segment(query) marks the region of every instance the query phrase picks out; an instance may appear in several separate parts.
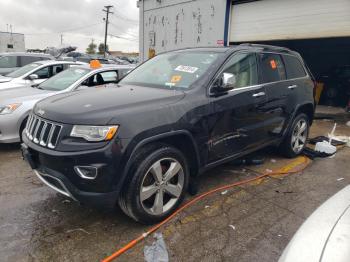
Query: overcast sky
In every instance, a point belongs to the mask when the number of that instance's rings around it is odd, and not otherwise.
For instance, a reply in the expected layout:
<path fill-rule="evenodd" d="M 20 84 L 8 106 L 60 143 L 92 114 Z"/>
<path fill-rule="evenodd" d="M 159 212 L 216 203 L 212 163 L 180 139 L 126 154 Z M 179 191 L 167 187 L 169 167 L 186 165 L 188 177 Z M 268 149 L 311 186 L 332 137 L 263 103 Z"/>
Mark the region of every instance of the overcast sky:
<path fill-rule="evenodd" d="M 96 44 L 103 42 L 104 36 L 104 20 L 105 14 L 102 10 L 104 5 L 113 5 L 114 14 L 110 16 L 109 33 L 122 38 L 117 38 L 110 36 L 108 38 L 108 44 L 111 50 L 134 51 L 138 51 L 138 9 L 136 6 L 136 0 L 0 0 L 0 31 L 7 31 L 7 24 L 11 24 L 13 28 L 12 32 L 25 33 L 26 48 L 45 48 L 51 46 L 59 47 L 61 39 L 59 35 L 63 34 L 63 44 L 77 46 L 80 51 L 84 51 L 93 38 Z"/>

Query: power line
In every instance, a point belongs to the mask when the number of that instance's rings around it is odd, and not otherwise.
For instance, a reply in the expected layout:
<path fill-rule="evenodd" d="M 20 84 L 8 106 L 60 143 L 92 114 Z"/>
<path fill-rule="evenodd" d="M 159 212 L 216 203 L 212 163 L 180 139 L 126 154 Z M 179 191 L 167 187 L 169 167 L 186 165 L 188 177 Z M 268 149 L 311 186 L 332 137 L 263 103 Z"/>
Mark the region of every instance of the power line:
<path fill-rule="evenodd" d="M 132 39 L 120 36 L 117 36 L 112 34 L 108 34 L 109 36 L 114 37 L 120 39 L 131 41 L 134 42 L 138 40 L 136 39 Z"/>
<path fill-rule="evenodd" d="M 119 12 L 115 10 L 115 14 L 113 16 L 119 19 L 121 19 L 125 22 L 129 22 L 134 24 L 137 25 L 139 24 L 139 21 L 137 20 L 132 19 L 128 18 Z"/>
<path fill-rule="evenodd" d="M 121 34 L 123 34 L 133 37 L 138 38 L 138 35 L 134 34 L 130 32 L 127 32 L 123 29 L 125 28 L 122 28 L 111 22 L 109 22 L 113 27 L 119 30 Z"/>
<path fill-rule="evenodd" d="M 58 31 L 58 32 L 42 33 L 30 33 L 25 35 L 33 35 L 31 36 L 40 35 L 44 35 L 57 34 L 69 32 L 78 30 L 83 29 L 94 27 L 95 26 L 103 24 L 100 22 L 101 23 L 97 23 L 84 26 L 73 28 L 65 30 Z"/>

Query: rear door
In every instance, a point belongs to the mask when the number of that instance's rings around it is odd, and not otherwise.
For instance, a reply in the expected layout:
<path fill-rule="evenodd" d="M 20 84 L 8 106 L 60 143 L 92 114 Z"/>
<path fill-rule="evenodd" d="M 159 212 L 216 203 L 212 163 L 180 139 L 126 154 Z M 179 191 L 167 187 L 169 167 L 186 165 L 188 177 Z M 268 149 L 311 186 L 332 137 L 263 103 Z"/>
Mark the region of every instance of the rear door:
<path fill-rule="evenodd" d="M 236 81 L 236 85 L 234 89 L 219 97 L 211 97 L 210 100 L 212 108 L 212 112 L 209 122 L 209 161 L 213 162 L 220 159 L 234 155 L 246 150 L 251 147 L 258 147 L 266 138 L 264 123 L 266 116 L 260 109 L 266 101 L 265 88 L 258 84 L 258 69 L 256 55 L 255 53 L 245 53 L 241 52 L 233 55 L 225 65 L 218 77 L 225 73 L 230 73 L 235 75 Z"/>
<path fill-rule="evenodd" d="M 267 133 L 268 131 L 269 140 L 273 140 L 281 136 L 284 128 L 284 126 L 287 121 L 290 114 L 290 106 L 293 105 L 293 101 L 289 101 L 291 92 L 287 78 L 285 66 L 281 55 L 276 53 L 263 52 L 258 54 L 260 62 L 260 83 L 264 85 L 266 90 L 267 100 L 263 110 L 270 116 L 266 123 Z"/>

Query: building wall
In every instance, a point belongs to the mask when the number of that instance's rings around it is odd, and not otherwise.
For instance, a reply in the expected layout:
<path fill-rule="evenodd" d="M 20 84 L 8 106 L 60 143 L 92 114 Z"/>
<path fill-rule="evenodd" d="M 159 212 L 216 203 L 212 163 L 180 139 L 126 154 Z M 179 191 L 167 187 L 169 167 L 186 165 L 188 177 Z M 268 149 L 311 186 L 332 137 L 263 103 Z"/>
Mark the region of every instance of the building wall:
<path fill-rule="evenodd" d="M 350 0 L 263 0 L 259 1 L 233 5 L 231 16 L 231 21 L 230 42 L 237 42 L 262 41 L 277 40 L 300 39 L 335 37 L 341 37 L 350 36 Z"/>
<path fill-rule="evenodd" d="M 0 32 L 0 52 L 24 52 L 25 50 L 25 44 L 24 35 L 22 34 L 14 33 Z M 8 44 L 13 46 L 13 48 L 9 48 Z"/>
<path fill-rule="evenodd" d="M 156 54 L 166 51 L 182 48 L 190 47 L 217 46 L 223 45 L 225 24 L 225 15 L 227 0 L 144 0 L 139 2 L 140 14 L 140 48 L 141 58 L 147 59 L 150 51 L 154 50 Z"/>

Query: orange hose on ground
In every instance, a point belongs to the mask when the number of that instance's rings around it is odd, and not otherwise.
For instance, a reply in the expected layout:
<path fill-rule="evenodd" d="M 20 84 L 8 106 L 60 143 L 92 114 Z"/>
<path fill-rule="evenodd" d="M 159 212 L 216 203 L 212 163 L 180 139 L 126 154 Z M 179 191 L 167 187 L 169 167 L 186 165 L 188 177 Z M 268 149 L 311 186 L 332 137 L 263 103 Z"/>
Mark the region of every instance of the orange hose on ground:
<path fill-rule="evenodd" d="M 292 171 L 283 171 L 279 172 L 279 171 L 264 173 L 256 177 L 233 183 L 228 185 L 222 186 L 204 193 L 194 198 L 186 203 L 178 209 L 168 217 L 161 222 L 150 229 L 135 239 L 131 241 L 126 245 L 108 257 L 102 260 L 102 262 L 108 262 L 112 261 L 127 251 L 146 238 L 146 237 L 154 232 L 169 221 L 179 213 L 183 210 L 207 196 L 215 193 L 219 191 L 225 190 L 233 187 L 245 184 L 270 176 L 275 175 L 279 175 L 297 173 L 302 172 L 308 165 L 312 161 L 308 158 L 304 156 L 305 164 L 303 167 L 298 170 Z"/>

